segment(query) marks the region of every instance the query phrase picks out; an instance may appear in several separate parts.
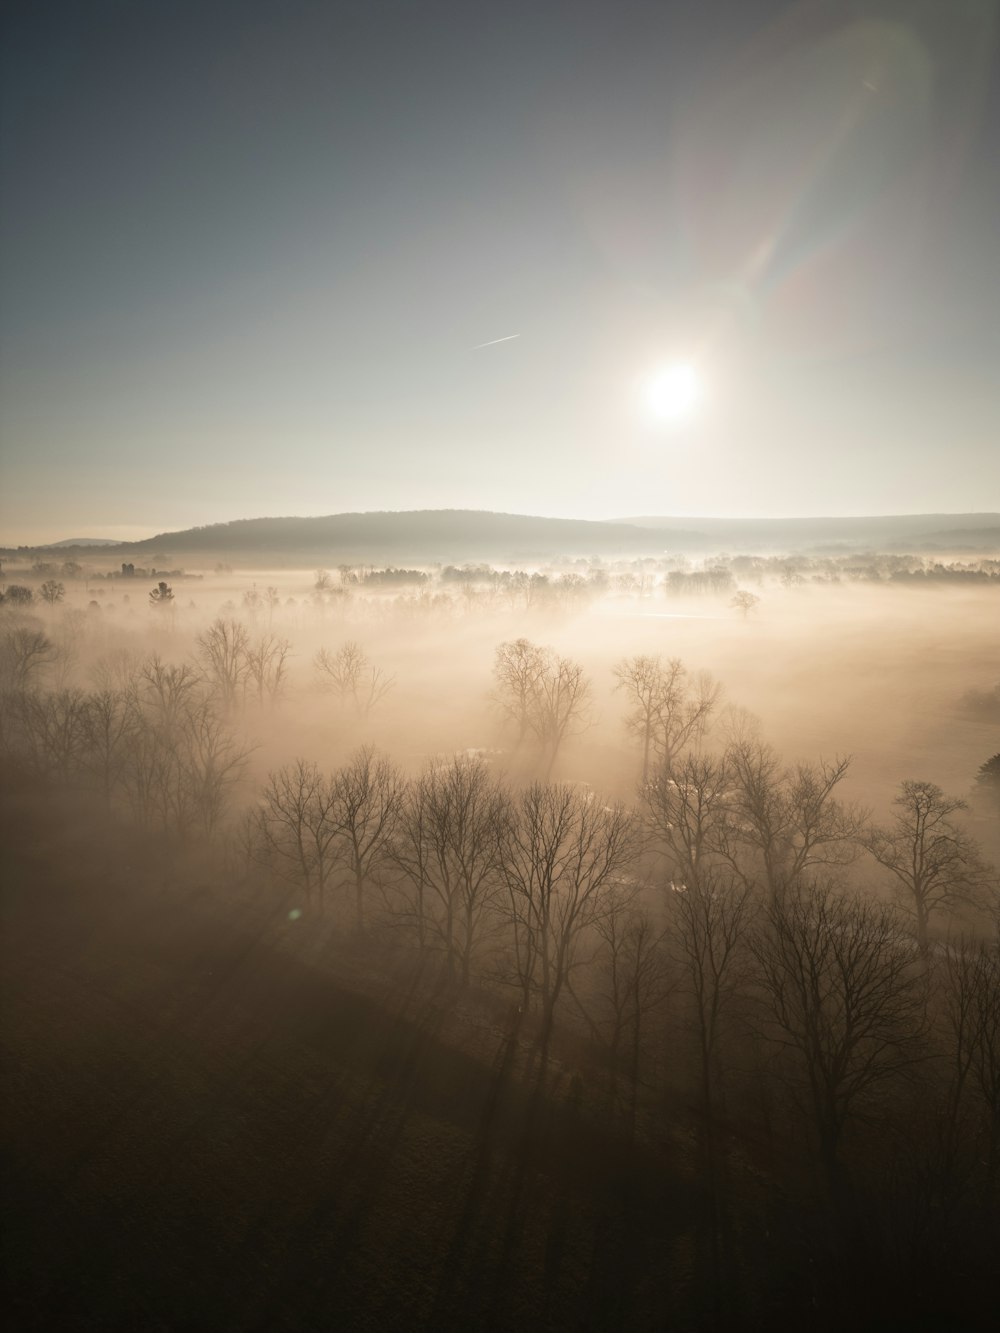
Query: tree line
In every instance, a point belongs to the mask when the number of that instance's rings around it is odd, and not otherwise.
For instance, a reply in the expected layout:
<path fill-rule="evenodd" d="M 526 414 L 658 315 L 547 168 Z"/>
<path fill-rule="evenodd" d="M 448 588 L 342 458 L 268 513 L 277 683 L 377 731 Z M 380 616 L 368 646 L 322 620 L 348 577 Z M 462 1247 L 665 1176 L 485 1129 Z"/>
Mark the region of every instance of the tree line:
<path fill-rule="evenodd" d="M 332 770 L 303 757 L 267 771 L 253 790 L 247 780 L 252 747 L 240 727 L 248 711 L 278 708 L 287 682 L 288 641 L 220 618 L 198 638 L 192 662 L 115 655 L 98 665 L 92 689 L 43 690 L 46 637 L 19 639 L 0 704 L 0 743 L 14 768 L 43 782 L 85 784 L 107 809 L 172 840 L 212 838 L 226 847 L 228 871 L 301 922 L 301 939 L 351 938 L 360 947 L 403 951 L 425 959 L 456 995 L 494 999 L 533 1055 L 533 1078 L 544 1089 L 583 1039 L 584 1065 L 626 1137 L 653 1134 L 678 1081 L 691 1108 L 707 1213 L 700 1222 L 712 1281 L 728 1281 L 735 1255 L 734 1124 L 753 1129 L 768 1177 L 797 1190 L 815 1166 L 837 1252 L 899 1242 L 895 1228 L 911 1227 L 914 1248 L 947 1226 L 966 1238 L 978 1219 L 995 1220 L 1000 1166 L 1000 981 L 996 874 L 962 823 L 964 803 L 926 781 L 903 781 L 886 820 L 842 797 L 847 757 L 788 765 L 741 713 L 722 714 L 720 685 L 676 660 L 639 655 L 619 661 L 613 676 L 637 755 L 635 795 L 624 802 L 551 778 L 563 745 L 591 722 L 594 691 L 580 664 L 523 638 L 496 647 L 491 702 L 522 768 L 506 775 L 480 755 L 441 756 L 411 776 L 369 745 Z M 392 683 L 354 642 L 318 654 L 313 670 L 347 712 L 367 717 Z"/>

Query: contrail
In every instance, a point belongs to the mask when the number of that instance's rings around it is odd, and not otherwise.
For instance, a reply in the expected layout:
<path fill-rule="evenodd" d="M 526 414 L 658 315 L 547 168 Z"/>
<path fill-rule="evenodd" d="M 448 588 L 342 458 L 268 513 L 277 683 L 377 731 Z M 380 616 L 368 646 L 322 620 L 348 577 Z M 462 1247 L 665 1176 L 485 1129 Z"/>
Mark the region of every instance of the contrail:
<path fill-rule="evenodd" d="M 474 346 L 472 350 L 477 350 L 480 348 L 489 346 L 515 339 L 521 336 L 518 332 L 518 334 L 510 335 L 485 342 Z"/>

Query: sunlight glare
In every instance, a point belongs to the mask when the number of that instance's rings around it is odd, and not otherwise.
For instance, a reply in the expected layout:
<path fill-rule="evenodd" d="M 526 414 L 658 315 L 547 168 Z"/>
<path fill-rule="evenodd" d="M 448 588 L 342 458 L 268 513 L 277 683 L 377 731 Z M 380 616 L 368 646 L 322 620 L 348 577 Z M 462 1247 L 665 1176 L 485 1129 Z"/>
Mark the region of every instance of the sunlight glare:
<path fill-rule="evenodd" d="M 686 419 L 692 415 L 701 401 L 703 388 L 701 377 L 693 365 L 686 363 L 677 363 L 656 371 L 646 382 L 646 402 L 653 416 L 659 421 L 674 422 Z"/>

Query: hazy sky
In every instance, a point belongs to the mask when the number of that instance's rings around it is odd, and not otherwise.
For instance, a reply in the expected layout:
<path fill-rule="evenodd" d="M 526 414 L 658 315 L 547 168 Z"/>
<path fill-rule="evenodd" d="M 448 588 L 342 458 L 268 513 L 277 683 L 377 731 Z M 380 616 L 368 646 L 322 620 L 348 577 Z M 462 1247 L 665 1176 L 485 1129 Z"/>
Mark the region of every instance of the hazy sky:
<path fill-rule="evenodd" d="M 86 535 L 127 536 L 239 517 L 384 508 L 468 506 L 587 518 L 642 514 L 780 515 L 1000 509 L 1000 104 L 994 0 L 809 3 L 460 0 L 380 3 L 32 0 L 7 6 L 3 80 L 0 399 L 3 463 L 0 540 L 22 542 Z M 697 367 L 703 398 L 683 423 L 655 421 L 643 393 L 646 377 L 675 362 Z"/>

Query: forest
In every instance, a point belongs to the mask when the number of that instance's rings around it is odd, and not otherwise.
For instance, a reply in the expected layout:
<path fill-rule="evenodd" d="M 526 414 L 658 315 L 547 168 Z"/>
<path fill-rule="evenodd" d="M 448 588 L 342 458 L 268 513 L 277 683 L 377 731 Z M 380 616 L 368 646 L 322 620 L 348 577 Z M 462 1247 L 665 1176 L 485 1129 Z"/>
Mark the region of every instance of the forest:
<path fill-rule="evenodd" d="M 13 1310 L 21 1328 L 769 1328 L 791 1319 L 819 1327 L 988 1328 L 994 1307 L 1000 1185 L 1000 709 L 995 623 L 997 561 L 874 555 L 577 561 L 528 568 L 349 566 L 326 570 L 163 572 L 89 558 L 9 569 L 0 614 L 0 740 L 4 764 L 5 1111 Z"/>

